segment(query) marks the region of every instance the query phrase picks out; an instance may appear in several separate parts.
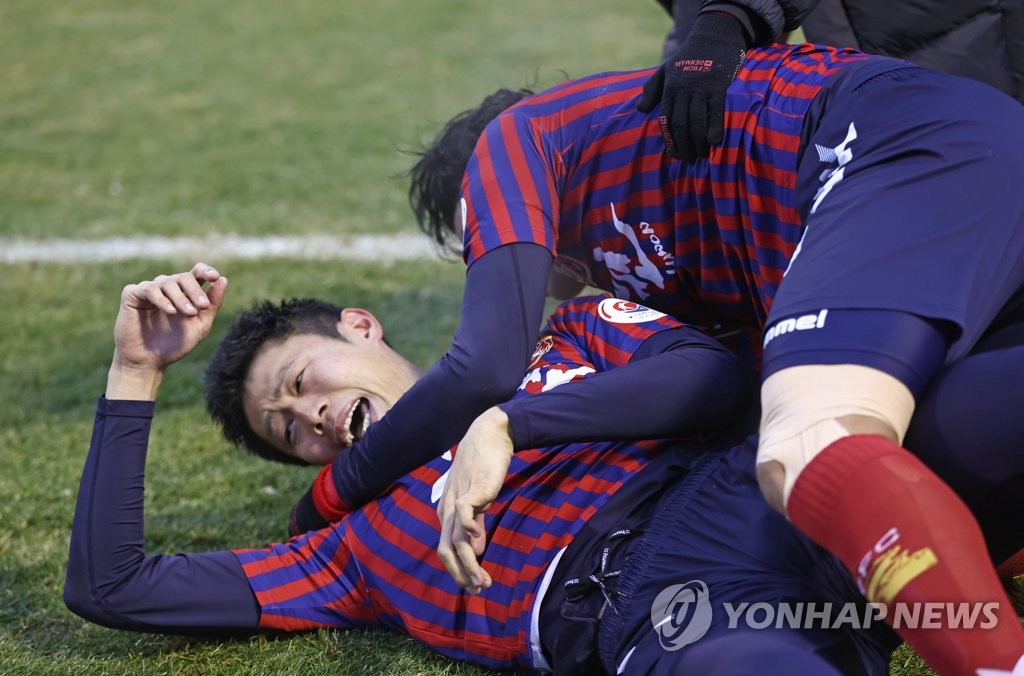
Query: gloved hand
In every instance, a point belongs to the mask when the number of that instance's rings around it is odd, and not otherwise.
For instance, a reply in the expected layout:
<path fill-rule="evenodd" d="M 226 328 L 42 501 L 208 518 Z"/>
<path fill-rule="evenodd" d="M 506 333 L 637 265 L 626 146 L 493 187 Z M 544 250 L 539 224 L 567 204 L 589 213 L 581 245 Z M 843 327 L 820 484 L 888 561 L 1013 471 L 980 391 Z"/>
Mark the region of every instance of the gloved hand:
<path fill-rule="evenodd" d="M 650 113 L 661 100 L 661 116 L 659 120 L 667 151 L 672 156 L 690 162 L 709 154 L 711 145 L 722 143 L 724 132 L 725 93 L 745 61 L 748 39 L 742 23 L 734 16 L 724 12 L 710 11 L 698 15 L 688 35 L 677 53 L 657 70 L 644 86 L 642 96 L 636 107 L 641 112 Z"/>

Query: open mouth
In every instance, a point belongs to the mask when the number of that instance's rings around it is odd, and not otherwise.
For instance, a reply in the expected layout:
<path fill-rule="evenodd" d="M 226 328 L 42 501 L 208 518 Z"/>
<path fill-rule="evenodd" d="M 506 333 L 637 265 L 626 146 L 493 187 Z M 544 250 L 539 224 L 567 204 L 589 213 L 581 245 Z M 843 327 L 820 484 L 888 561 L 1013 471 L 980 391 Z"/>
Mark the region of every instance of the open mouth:
<path fill-rule="evenodd" d="M 369 401 L 365 398 L 361 397 L 351 406 L 344 423 L 345 436 L 347 437 L 347 443 L 351 445 L 363 437 L 370 424 L 370 410 Z"/>

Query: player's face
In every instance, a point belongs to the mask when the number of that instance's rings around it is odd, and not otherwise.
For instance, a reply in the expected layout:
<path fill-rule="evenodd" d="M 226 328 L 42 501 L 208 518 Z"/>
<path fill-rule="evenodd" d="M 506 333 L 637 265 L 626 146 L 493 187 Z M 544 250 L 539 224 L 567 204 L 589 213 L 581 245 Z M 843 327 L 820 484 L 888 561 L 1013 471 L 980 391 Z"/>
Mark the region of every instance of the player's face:
<path fill-rule="evenodd" d="M 337 325 L 342 339 L 316 335 L 293 335 L 281 341 L 265 345 L 254 358 L 244 387 L 243 406 L 248 423 L 257 435 L 285 453 L 314 464 L 325 464 L 364 435 L 369 425 L 378 420 L 415 381 L 418 375 L 416 368 L 384 343 L 379 323 L 366 310 L 346 309 Z"/>

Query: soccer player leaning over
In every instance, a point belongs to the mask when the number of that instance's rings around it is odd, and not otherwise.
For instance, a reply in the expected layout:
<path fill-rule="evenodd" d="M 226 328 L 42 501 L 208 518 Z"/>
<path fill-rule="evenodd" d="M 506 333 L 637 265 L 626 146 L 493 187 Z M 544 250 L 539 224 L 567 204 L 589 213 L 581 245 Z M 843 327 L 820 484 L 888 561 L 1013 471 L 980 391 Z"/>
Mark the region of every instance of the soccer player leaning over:
<path fill-rule="evenodd" d="M 511 460 L 507 480 L 480 523 L 489 546 L 482 562 L 493 578 L 489 587 L 469 595 L 446 572 L 434 552 L 440 535 L 434 507 L 451 466 L 451 454 L 436 457 L 393 483 L 381 495 L 325 528 L 264 548 L 166 556 L 145 556 L 142 495 L 149 431 L 162 374 L 206 336 L 224 299 L 228 281 L 208 265 L 197 264 L 193 270 L 125 287 L 115 326 L 115 349 L 104 396 L 100 398 L 74 519 L 64 600 L 73 611 L 95 623 L 127 630 L 199 634 L 371 627 L 407 633 L 445 655 L 494 668 L 553 669 L 556 674 L 631 673 L 735 673 L 757 663 L 761 674 L 885 673 L 896 638 L 883 622 L 861 623 L 871 610 L 837 560 L 791 527 L 759 494 L 753 467 L 756 439 L 724 433 L 702 441 L 587 441 L 520 450 Z M 353 408 L 379 422 L 395 399 L 419 378 L 418 370 L 385 342 L 380 322 L 368 311 L 302 300 L 258 306 L 233 323 L 209 371 L 210 404 L 221 421 L 258 454 L 323 462 L 346 445 L 358 424 Z M 576 299 L 559 307 L 548 323 L 509 415 L 527 415 L 539 436 L 587 415 L 558 407 L 586 401 L 594 386 L 630 361 L 673 352 L 687 374 L 660 395 L 686 404 L 694 416 L 674 434 L 739 417 L 747 397 L 744 379 L 731 354 L 698 331 L 641 306 L 601 297 Z M 752 625 L 733 608 L 812 604 L 850 611 L 846 621 Z M 699 611 L 682 632 L 686 609 Z"/>
<path fill-rule="evenodd" d="M 808 44 L 752 48 L 726 94 L 723 138 L 705 158 L 685 163 L 666 154 L 657 112 L 636 110 L 652 70 L 600 74 L 566 82 L 535 95 L 505 90 L 450 122 L 416 168 L 410 197 L 425 229 L 443 243 L 455 228 L 467 267 L 463 312 L 453 351 L 396 404 L 393 426 L 407 434 L 427 426 L 415 416 L 420 400 L 454 404 L 467 363 L 486 363 L 496 392 L 523 359 L 552 270 L 563 281 L 596 286 L 690 323 L 743 327 L 762 347 L 759 482 L 769 503 L 842 560 L 874 603 L 1000 602 L 1000 622 L 994 630 L 899 627 L 900 634 L 939 672 L 966 673 L 987 668 L 1024 670 L 1024 634 L 988 558 L 975 516 L 942 479 L 906 449 L 905 439 L 915 407 L 945 369 L 979 373 L 979 361 L 1001 360 L 1007 371 L 1020 371 L 1024 288 L 1024 106 L 979 82 L 928 71 L 901 60 Z M 474 532 L 469 516 L 489 500 L 504 457 L 481 446 L 459 453 L 442 504 L 442 557 L 457 575 L 459 565 L 473 565 L 463 541 Z M 1020 467 L 1019 437 L 1009 432 L 1000 447 L 969 443 L 975 465 Z M 995 421 L 1004 430 L 1018 430 L 1020 417 L 1004 400 L 1019 401 L 1020 384 L 1004 392 L 982 387 L 980 396 L 1009 415 Z M 381 428 L 357 452 L 391 454 L 393 433 Z M 344 466 L 334 479 L 341 498 L 359 495 Z M 473 341 L 485 327 L 503 341 Z M 986 343 L 1005 339 L 1004 350 L 989 353 Z M 435 425 L 424 433 L 441 438 L 447 431 Z M 467 407 L 487 408 L 481 396 Z"/>

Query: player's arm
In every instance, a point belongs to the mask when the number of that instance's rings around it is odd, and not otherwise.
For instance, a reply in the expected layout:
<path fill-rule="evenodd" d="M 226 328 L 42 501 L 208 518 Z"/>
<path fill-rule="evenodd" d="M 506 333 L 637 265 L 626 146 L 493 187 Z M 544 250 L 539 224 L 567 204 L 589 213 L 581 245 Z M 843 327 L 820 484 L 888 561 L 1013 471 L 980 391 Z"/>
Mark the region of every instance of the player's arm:
<path fill-rule="evenodd" d="M 73 523 L 64 598 L 69 609 L 88 620 L 106 626 L 135 630 L 176 632 L 250 630 L 258 626 L 259 610 L 241 567 L 231 552 L 170 556 L 146 556 L 143 547 L 143 484 L 147 445 L 156 396 L 166 368 L 190 352 L 207 335 L 223 300 L 228 280 L 201 262 L 190 271 L 125 287 L 115 326 L 115 350 L 107 381 L 106 395 L 99 399 L 91 444 L 84 468 Z"/>
<path fill-rule="evenodd" d="M 716 341 L 661 314 L 647 328 L 631 325 L 628 333 L 606 323 L 602 327 L 607 336 L 565 335 L 563 342 L 576 343 L 581 361 L 597 367 L 597 372 L 580 380 L 573 380 L 531 396 L 520 397 L 490 409 L 476 419 L 459 445 L 438 509 L 441 526 L 439 557 L 458 584 L 473 593 L 489 585 L 489 578 L 476 561 L 484 549 L 482 515 L 500 491 L 513 451 L 585 440 L 652 439 L 713 430 L 737 421 L 750 401 L 750 383 L 736 357 Z M 594 325 L 593 303 L 580 298 L 572 304 Z M 579 329 L 587 323 L 554 321 L 566 312 L 564 304 L 549 324 L 549 330 L 571 324 Z M 608 346 L 605 337 L 618 341 L 618 346 Z"/>
<path fill-rule="evenodd" d="M 693 327 L 681 326 L 656 333 L 644 341 L 626 365 L 565 384 L 537 396 L 517 398 L 496 407 L 505 414 L 514 450 L 545 447 L 577 441 L 596 440 L 608 441 L 681 437 L 697 432 L 715 431 L 734 422 L 749 402 L 749 384 L 736 357 L 718 342 Z"/>

